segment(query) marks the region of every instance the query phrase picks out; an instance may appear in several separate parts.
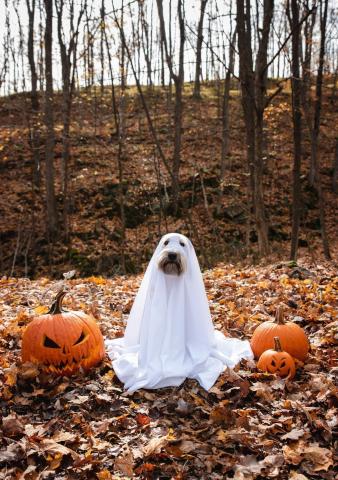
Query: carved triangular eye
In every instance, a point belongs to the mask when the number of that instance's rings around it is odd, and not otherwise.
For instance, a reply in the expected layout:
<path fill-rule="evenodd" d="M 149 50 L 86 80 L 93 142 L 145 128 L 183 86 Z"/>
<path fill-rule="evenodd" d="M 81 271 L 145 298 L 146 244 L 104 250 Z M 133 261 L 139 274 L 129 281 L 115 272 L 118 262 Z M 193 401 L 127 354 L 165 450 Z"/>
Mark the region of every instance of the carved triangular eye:
<path fill-rule="evenodd" d="M 73 344 L 76 345 L 80 343 L 85 339 L 87 335 L 82 331 L 81 335 L 80 336 L 76 342 Z"/>
<path fill-rule="evenodd" d="M 43 347 L 44 346 L 48 348 L 60 348 L 60 346 L 55 342 L 47 336 L 45 335 L 43 343 Z"/>
<path fill-rule="evenodd" d="M 271 363 L 271 365 L 275 367 L 276 365 L 275 360 L 272 360 Z"/>

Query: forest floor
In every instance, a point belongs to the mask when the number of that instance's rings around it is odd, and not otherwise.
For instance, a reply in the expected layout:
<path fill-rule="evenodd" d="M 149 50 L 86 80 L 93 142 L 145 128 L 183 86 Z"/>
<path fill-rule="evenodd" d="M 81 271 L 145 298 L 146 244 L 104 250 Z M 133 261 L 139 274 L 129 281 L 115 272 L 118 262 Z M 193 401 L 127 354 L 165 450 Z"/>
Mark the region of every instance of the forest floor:
<path fill-rule="evenodd" d="M 0 434 L 0 479 L 49 480 L 116 480 L 120 478 L 190 480 L 262 480 L 270 478 L 281 480 L 331 480 L 335 478 L 334 433 L 337 429 L 337 390 L 334 384 L 337 372 L 336 357 L 336 341 L 337 311 L 334 307 L 338 288 L 336 272 L 331 263 L 298 266 L 282 262 L 266 266 L 240 268 L 221 264 L 203 274 L 215 326 L 231 337 L 250 338 L 255 327 L 275 314 L 278 305 L 284 304 L 287 318 L 303 327 L 310 341 L 311 351 L 304 365 L 300 364 L 294 379 L 283 379 L 257 371 L 254 362 L 242 362 L 236 370 L 237 376 L 228 372 L 223 373 L 208 393 L 194 380 L 187 380 L 180 387 L 138 391 L 131 395 L 125 394 L 108 358 L 97 368 L 85 375 L 54 378 L 43 373 L 32 363 L 22 364 L 20 358 L 21 333 L 32 316 L 43 313 L 57 291 L 66 286 L 70 290 L 65 299 L 65 308 L 73 310 L 81 310 L 94 315 L 107 339 L 121 335 L 142 276 L 93 277 L 60 281 L 5 278 L 1 279 L 0 314 L 0 404 L 2 415 Z"/>
<path fill-rule="evenodd" d="M 110 275 L 121 273 L 121 227 L 118 195 L 117 142 L 111 105 L 110 90 L 92 89 L 78 92 L 74 99 L 71 128 L 71 158 L 69 173 L 71 239 L 67 246 L 59 238 L 52 244 L 47 242 L 45 231 L 45 194 L 43 181 L 40 189 L 32 189 L 32 157 L 28 140 L 29 111 L 30 99 L 22 94 L 0 98 L 0 268 L 2 273 L 11 276 L 28 276 L 32 278 L 46 275 L 60 278 L 63 272 L 75 269 L 82 275 Z M 123 162 L 126 221 L 126 241 L 124 246 L 127 273 L 142 272 L 160 236 L 168 231 L 178 231 L 188 236 L 194 244 L 203 267 L 211 267 L 221 261 L 257 263 L 257 236 L 248 218 L 247 199 L 247 174 L 244 130 L 238 89 L 231 91 L 230 112 L 230 152 L 228 156 L 219 214 L 216 209 L 219 202 L 219 176 L 221 149 L 221 86 L 216 84 L 203 85 L 201 102 L 191 99 L 191 85 L 187 84 L 185 88 L 181 178 L 181 208 L 178 217 L 171 214 L 169 177 L 157 157 L 142 106 L 134 87 L 127 90 L 126 143 Z M 290 92 L 287 88 L 266 110 L 266 151 L 264 176 L 265 200 L 269 222 L 269 235 L 273 253 L 267 262 L 288 258 L 290 244 L 290 225 L 293 148 Z M 324 90 L 319 151 L 329 238 L 334 259 L 337 254 L 336 211 L 337 197 L 331 188 L 338 115 L 330 95 L 330 88 Z M 316 193 L 308 186 L 309 140 L 304 126 L 302 180 L 303 208 L 299 243 L 301 256 L 310 256 L 313 262 L 322 258 L 318 204 Z M 156 87 L 146 98 L 163 149 L 168 159 L 172 159 L 173 141 L 173 105 L 166 90 Z M 55 159 L 56 177 L 56 193 L 60 215 L 59 233 L 62 237 L 62 196 L 60 180 L 62 142 L 60 96 L 56 95 L 55 105 L 56 137 Z M 41 126 L 41 140 L 45 132 Z"/>

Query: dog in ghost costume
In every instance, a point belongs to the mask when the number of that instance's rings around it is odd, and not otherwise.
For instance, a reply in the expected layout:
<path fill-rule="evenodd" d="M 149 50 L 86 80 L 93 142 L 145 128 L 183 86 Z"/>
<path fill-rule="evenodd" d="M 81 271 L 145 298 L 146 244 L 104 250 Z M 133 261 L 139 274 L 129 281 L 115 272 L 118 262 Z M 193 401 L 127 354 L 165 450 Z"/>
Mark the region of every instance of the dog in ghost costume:
<path fill-rule="evenodd" d="M 195 378 L 206 391 L 213 385 L 222 371 L 227 367 L 233 368 L 242 358 L 251 359 L 253 356 L 249 342 L 225 337 L 221 332 L 214 330 L 199 264 L 192 243 L 183 234 L 171 233 L 162 237 L 151 259 L 134 302 L 128 319 L 124 337 L 106 341 L 107 350 L 118 378 L 123 382 L 127 391 L 133 392 L 141 388 L 153 389 L 169 386 L 178 386 L 187 378 Z"/>

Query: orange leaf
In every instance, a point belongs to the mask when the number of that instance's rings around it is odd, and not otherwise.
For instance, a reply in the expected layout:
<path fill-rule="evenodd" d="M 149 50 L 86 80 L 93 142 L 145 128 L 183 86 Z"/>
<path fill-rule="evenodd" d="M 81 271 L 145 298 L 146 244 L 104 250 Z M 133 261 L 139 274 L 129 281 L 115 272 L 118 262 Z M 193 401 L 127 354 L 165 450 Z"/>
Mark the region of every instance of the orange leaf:
<path fill-rule="evenodd" d="M 136 416 L 136 422 L 137 422 L 139 426 L 144 426 L 150 424 L 151 419 L 146 415 L 144 414 L 138 413 Z"/>

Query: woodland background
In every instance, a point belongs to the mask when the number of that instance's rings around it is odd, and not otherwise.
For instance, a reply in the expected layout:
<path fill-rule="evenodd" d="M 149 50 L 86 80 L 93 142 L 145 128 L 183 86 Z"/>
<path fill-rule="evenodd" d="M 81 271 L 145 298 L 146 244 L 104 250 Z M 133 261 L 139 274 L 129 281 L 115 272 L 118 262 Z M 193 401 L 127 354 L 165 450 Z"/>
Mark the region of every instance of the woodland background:
<path fill-rule="evenodd" d="M 337 6 L 333 0 L 194 0 L 0 0 L 0 377 L 0 479 L 141 479 L 334 480 L 337 418 L 336 361 L 337 327 L 337 209 L 338 153 L 337 114 L 338 41 Z M 32 364 L 21 364 L 21 334 L 34 315 L 43 314 L 61 286 L 69 288 L 65 308 L 92 313 L 106 337 L 121 336 L 144 270 L 162 233 L 176 230 L 191 238 L 199 258 L 215 327 L 236 338 L 250 338 L 257 325 L 271 318 L 282 303 L 287 317 L 303 327 L 312 345 L 309 357 L 292 381 L 257 372 L 254 362 L 242 362 L 234 375 L 226 371 L 208 393 L 191 380 L 178 387 L 125 395 L 108 359 L 87 375 L 51 379 Z"/>
<path fill-rule="evenodd" d="M 337 82 L 337 10 L 333 2 L 306 1 L 302 2 L 223 2 L 215 1 L 175 2 L 135 1 L 127 2 L 87 1 L 2 0 L 3 23 L 0 74 L 1 169 L 0 232 L 0 266 L 3 274 L 35 277 L 42 273 L 56 276 L 74 267 L 81 275 L 141 272 L 162 233 L 176 230 L 188 235 L 195 245 L 203 265 L 209 267 L 223 260 L 252 262 L 273 256 L 296 259 L 298 248 L 315 258 L 323 253 L 327 259 L 336 251 L 335 213 L 337 184 L 337 120 L 335 103 Z"/>

